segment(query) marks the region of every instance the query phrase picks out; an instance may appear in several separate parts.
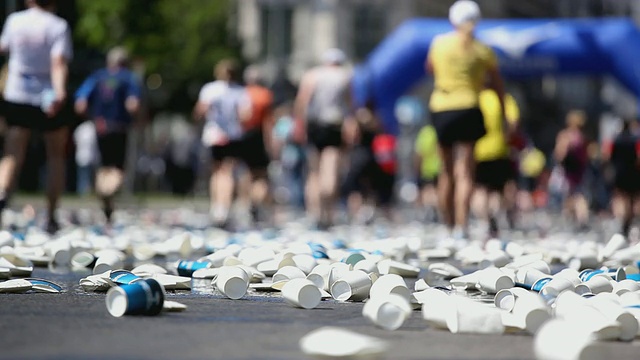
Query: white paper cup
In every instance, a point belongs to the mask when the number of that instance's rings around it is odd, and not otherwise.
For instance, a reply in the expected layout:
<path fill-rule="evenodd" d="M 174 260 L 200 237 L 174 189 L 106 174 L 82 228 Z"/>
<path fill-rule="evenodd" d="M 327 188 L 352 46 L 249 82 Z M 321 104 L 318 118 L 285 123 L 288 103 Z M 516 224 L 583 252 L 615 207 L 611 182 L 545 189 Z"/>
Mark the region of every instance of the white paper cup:
<path fill-rule="evenodd" d="M 46 243 L 45 248 L 46 254 L 51 257 L 53 263 L 57 265 L 69 265 L 71 258 L 71 250 L 68 242 L 58 241 Z"/>
<path fill-rule="evenodd" d="M 573 282 L 567 279 L 562 277 L 557 278 L 555 277 L 550 281 L 541 289 L 540 294 L 546 297 L 556 297 L 564 291 L 569 291 L 573 292 L 575 290 L 575 286 Z"/>
<path fill-rule="evenodd" d="M 454 312 L 455 316 L 447 318 L 447 327 L 451 333 L 486 334 L 500 334 L 504 333 L 505 329 L 502 323 L 501 310 L 489 307 L 468 298 L 459 296 L 450 296 L 454 303 Z"/>
<path fill-rule="evenodd" d="M 288 281 L 297 278 L 305 278 L 306 276 L 304 272 L 300 269 L 296 267 L 290 266 L 285 266 L 277 271 L 273 278 L 273 282 L 278 283 L 284 281 Z"/>
<path fill-rule="evenodd" d="M 501 250 L 497 250 L 489 252 L 485 255 L 484 259 L 480 262 L 479 267 L 482 269 L 487 268 L 492 266 L 497 267 L 502 267 L 508 264 L 511 260 L 508 254 Z"/>
<path fill-rule="evenodd" d="M 595 341 L 591 333 L 586 329 L 581 328 L 574 323 L 563 319 L 554 319 L 544 323 L 534 338 L 534 352 L 537 359 L 565 359 L 588 360 L 597 360 L 610 358 L 607 347 Z"/>
<path fill-rule="evenodd" d="M 242 298 L 246 293 L 249 287 L 250 276 L 246 271 L 239 267 L 235 266 L 226 266 L 220 268 L 218 275 L 215 280 L 215 286 L 221 293 L 229 298 L 234 300 Z"/>
<path fill-rule="evenodd" d="M 571 259 L 568 265 L 570 268 L 579 271 L 591 268 L 596 268 L 600 266 L 600 261 L 597 254 L 587 254 Z"/>
<path fill-rule="evenodd" d="M 312 271 L 306 278 L 311 281 L 320 289 L 325 291 L 329 291 L 329 277 L 332 267 L 328 264 L 320 264 L 315 267 Z"/>
<path fill-rule="evenodd" d="M 575 292 L 580 295 L 588 293 L 598 294 L 604 292 L 609 292 L 613 291 L 613 286 L 609 278 L 605 276 L 596 275 L 584 283 L 580 284 L 575 287 Z"/>
<path fill-rule="evenodd" d="M 75 268 L 86 268 L 92 265 L 96 259 L 92 253 L 82 251 L 75 254 L 71 259 L 71 265 Z"/>
<path fill-rule="evenodd" d="M 576 270 L 571 268 L 566 268 L 554 275 L 553 278 L 563 278 L 568 280 L 572 282 L 574 286 L 578 285 L 578 284 L 582 283 L 582 281 L 579 276 L 580 272 Z"/>
<path fill-rule="evenodd" d="M 538 269 L 525 267 L 520 269 L 516 270 L 516 282 L 526 285 L 531 286 L 537 281 L 543 278 L 549 277 L 548 273 L 543 272 Z"/>
<path fill-rule="evenodd" d="M 639 325 L 637 319 L 621 305 L 617 296 L 613 299 L 605 296 L 596 296 L 588 300 L 589 305 L 594 307 L 612 321 L 617 321 L 621 329 L 619 340 L 624 341 L 632 341 L 638 333 L 639 329 Z"/>
<path fill-rule="evenodd" d="M 554 304 L 554 312 L 557 317 L 565 318 L 577 327 L 587 330 L 596 338 L 600 340 L 616 340 L 620 338 L 622 333 L 621 325 L 615 320 L 609 318 L 604 314 L 589 303 L 590 301 L 572 292 L 563 292 L 556 300 Z"/>
<path fill-rule="evenodd" d="M 625 307 L 640 307 L 640 291 L 633 291 L 635 292 L 631 292 L 623 293 L 620 297 L 620 304 Z"/>
<path fill-rule="evenodd" d="M 624 235 L 618 234 L 614 234 L 604 247 L 600 252 L 601 256 L 605 258 L 609 258 L 619 250 L 624 248 L 628 246 L 627 240 Z"/>
<path fill-rule="evenodd" d="M 123 263 L 120 256 L 114 252 L 106 252 L 97 258 L 93 271 L 93 274 L 101 274 L 107 271 L 112 270 L 119 269 L 123 267 Z"/>
<path fill-rule="evenodd" d="M 274 259 L 275 255 L 273 251 L 269 249 L 265 248 L 246 248 L 242 249 L 238 255 L 238 259 L 244 264 L 251 267 L 255 267 L 259 264 Z"/>
<path fill-rule="evenodd" d="M 295 264 L 295 266 L 304 272 L 305 276 L 311 273 L 314 268 L 317 266 L 317 261 L 312 255 L 304 254 L 293 255 L 292 260 Z"/>
<path fill-rule="evenodd" d="M 545 301 L 538 294 L 526 291 L 520 291 L 524 289 L 517 289 L 517 296 L 514 296 L 513 305 L 510 312 L 502 314 L 503 326 L 525 330 L 531 334 L 535 334 L 543 323 L 551 318 L 551 312 Z"/>
<path fill-rule="evenodd" d="M 515 284 L 512 278 L 497 268 L 491 267 L 492 268 L 487 268 L 481 271 L 481 274 L 479 275 L 477 287 L 481 290 L 487 293 L 491 294 L 495 294 L 500 290 L 513 288 Z"/>
<path fill-rule="evenodd" d="M 407 286 L 405 281 L 401 276 L 393 274 L 389 274 L 380 277 L 373 284 L 370 290 L 370 296 L 373 300 L 373 298 L 381 297 L 385 297 L 391 294 L 395 294 L 400 296 L 408 301 L 410 300 L 411 293 Z"/>
<path fill-rule="evenodd" d="M 428 266 L 428 271 L 433 274 L 440 276 L 446 279 L 449 279 L 462 276 L 464 275 L 462 271 L 450 264 L 446 263 L 433 263 Z"/>
<path fill-rule="evenodd" d="M 353 269 L 356 270 L 361 270 L 367 273 L 371 273 L 378 272 L 377 261 L 373 259 L 366 259 L 358 262 L 354 265 Z"/>
<path fill-rule="evenodd" d="M 422 313 L 423 317 L 431 326 L 442 329 L 448 329 L 447 324 L 447 319 L 455 316 L 455 305 L 452 300 L 450 295 L 440 290 L 434 288 L 430 288 L 423 291 L 418 295 L 416 292 L 414 295 L 422 305 Z"/>
<path fill-rule="evenodd" d="M 504 289 L 497 292 L 494 298 L 494 303 L 496 307 L 507 311 L 511 311 L 515 304 L 517 298 L 521 296 L 526 296 L 532 293 L 527 290 L 522 288 L 518 288 L 514 287 L 509 289 Z"/>
<path fill-rule="evenodd" d="M 364 272 L 359 270 L 355 270 L 348 273 L 343 277 L 335 282 L 331 287 L 331 294 L 334 299 L 340 301 L 345 301 L 349 300 L 354 301 L 362 301 L 369 297 L 369 292 L 372 286 L 372 282 L 369 276 Z"/>
<path fill-rule="evenodd" d="M 404 322 L 410 315 L 412 310 L 409 301 L 403 297 L 393 293 L 385 296 L 381 296 L 368 300 L 363 307 L 363 316 L 377 326 L 386 330 L 395 330 L 401 327 Z"/>
<path fill-rule="evenodd" d="M 352 268 L 350 265 L 343 263 L 338 262 L 331 264 L 331 269 L 329 275 L 329 281 L 328 283 L 330 291 L 332 285 L 338 280 L 344 277 L 345 275 L 350 273 Z"/>
<path fill-rule="evenodd" d="M 287 282 L 282 289 L 282 295 L 286 302 L 293 306 L 311 310 L 319 305 L 322 296 L 319 288 L 315 284 L 308 280 L 303 278 L 296 278 Z"/>

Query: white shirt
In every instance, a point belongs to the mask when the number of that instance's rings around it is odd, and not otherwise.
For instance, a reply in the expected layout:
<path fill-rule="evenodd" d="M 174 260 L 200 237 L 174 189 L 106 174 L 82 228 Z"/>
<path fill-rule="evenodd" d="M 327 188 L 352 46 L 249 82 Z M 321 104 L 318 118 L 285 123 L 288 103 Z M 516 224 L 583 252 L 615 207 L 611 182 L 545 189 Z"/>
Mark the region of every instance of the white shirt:
<path fill-rule="evenodd" d="M 27 10 L 13 13 L 6 20 L 0 39 L 0 49 L 10 52 L 7 83 L 4 92 L 4 98 L 10 102 L 40 106 L 42 101 L 42 94 L 52 88 L 51 77 L 51 58 L 61 56 L 70 61 L 73 54 L 70 30 L 66 20 L 46 11 L 35 7 Z"/>
<path fill-rule="evenodd" d="M 334 125 L 341 124 L 348 113 L 349 109 L 346 99 L 350 88 L 350 83 L 352 76 L 352 71 L 344 67 L 328 66 L 321 66 L 312 70 L 312 78 L 314 83 L 313 94 L 308 107 L 308 120 L 318 122 L 322 124 Z"/>
<path fill-rule="evenodd" d="M 98 159 L 97 139 L 95 126 L 92 121 L 86 121 L 77 127 L 74 133 L 74 141 L 76 145 L 76 151 L 75 158 L 77 166 L 86 166 L 96 164 Z"/>
<path fill-rule="evenodd" d="M 225 137 L 230 141 L 241 139 L 242 133 L 242 129 L 239 114 L 241 110 L 246 111 L 251 109 L 251 100 L 245 88 L 236 84 L 232 84 L 222 81 L 215 81 L 205 85 L 202 89 L 199 96 L 199 102 L 204 103 L 208 105 L 208 110 L 206 114 L 206 121 L 202 139 L 204 144 L 208 146 L 217 145 L 221 137 Z"/>

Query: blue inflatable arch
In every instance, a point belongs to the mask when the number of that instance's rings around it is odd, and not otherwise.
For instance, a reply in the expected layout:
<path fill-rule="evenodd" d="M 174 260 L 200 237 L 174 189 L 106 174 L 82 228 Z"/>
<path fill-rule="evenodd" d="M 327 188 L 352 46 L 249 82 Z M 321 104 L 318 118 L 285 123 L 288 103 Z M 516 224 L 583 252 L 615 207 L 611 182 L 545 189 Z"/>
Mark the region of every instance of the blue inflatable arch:
<path fill-rule="evenodd" d="M 545 74 L 564 75 L 574 74 L 597 75 L 610 74 L 640 99 L 640 32 L 630 19 L 606 19 L 482 20 L 476 32 L 478 38 L 495 49 L 500 61 L 501 71 L 506 78 L 517 79 L 540 76 Z M 388 132 L 397 133 L 397 122 L 393 111 L 397 100 L 426 77 L 424 63 L 431 41 L 435 36 L 453 30 L 448 21 L 440 19 L 417 19 L 405 22 L 382 42 L 372 53 L 364 64 L 356 68 L 353 84 L 355 103 L 362 105 L 369 99 L 374 100 Z"/>

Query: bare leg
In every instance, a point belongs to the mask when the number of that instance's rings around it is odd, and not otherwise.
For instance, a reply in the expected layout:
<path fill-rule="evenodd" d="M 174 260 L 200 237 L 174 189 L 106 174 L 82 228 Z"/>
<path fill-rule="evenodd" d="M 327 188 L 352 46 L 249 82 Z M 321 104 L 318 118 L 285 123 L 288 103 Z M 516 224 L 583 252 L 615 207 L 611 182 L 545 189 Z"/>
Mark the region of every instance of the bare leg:
<path fill-rule="evenodd" d="M 475 166 L 475 162 L 473 154 L 474 147 L 474 143 L 458 144 L 455 162 L 455 226 L 462 229 L 466 230 L 468 223 L 468 219 L 470 204 L 470 200 L 473 189 Z"/>
<path fill-rule="evenodd" d="M 319 154 L 314 150 L 308 152 L 307 158 L 308 172 L 305 188 L 305 199 L 308 215 L 315 221 L 320 220 L 321 210 L 321 203 L 319 176 Z"/>
<path fill-rule="evenodd" d="M 321 203 L 321 220 L 326 224 L 331 223 L 332 221 L 333 208 L 335 204 L 335 198 L 337 190 L 340 150 L 334 147 L 328 147 L 323 150 L 320 155 L 319 168 L 319 179 Z"/>
<path fill-rule="evenodd" d="M 224 161 L 214 163 L 212 175 L 210 181 L 211 207 L 211 214 L 214 221 L 218 224 L 223 224 L 227 221 L 229 212 L 233 201 L 234 184 L 233 175 L 234 161 L 229 159 L 222 160 Z"/>
<path fill-rule="evenodd" d="M 114 207 L 114 197 L 121 187 L 124 179 L 124 174 L 122 170 L 116 167 L 102 167 L 97 171 L 96 182 L 96 193 L 102 202 L 107 223 L 111 223 L 111 217 Z"/>
<path fill-rule="evenodd" d="M 13 188 L 15 182 L 16 174 L 19 172 L 25 157 L 26 149 L 31 133 L 30 129 L 26 129 L 17 127 L 11 127 L 6 134 L 4 149 L 4 155 L 0 161 L 0 196 L 4 199 Z"/>
<path fill-rule="evenodd" d="M 628 236 L 631 220 L 633 217 L 632 200 L 630 196 L 621 192 L 616 191 L 613 197 L 612 202 L 612 211 L 615 218 L 619 221 L 622 226 L 621 230 L 625 236 Z"/>
<path fill-rule="evenodd" d="M 584 195 L 580 194 L 576 194 L 574 197 L 574 202 L 573 202 L 576 219 L 580 226 L 587 225 L 589 220 L 590 211 L 588 202 Z"/>
<path fill-rule="evenodd" d="M 47 173 L 47 190 L 48 212 L 50 226 L 55 224 L 55 211 L 57 208 L 59 198 L 64 189 L 66 181 L 65 176 L 65 151 L 68 138 L 68 128 L 64 127 L 59 129 L 45 133 L 44 138 L 47 155 L 48 170 Z M 51 233 L 58 229 L 49 228 Z"/>
<path fill-rule="evenodd" d="M 439 176 L 438 185 L 438 202 L 442 218 L 447 226 L 452 229 L 455 223 L 454 218 L 454 162 L 453 149 L 450 147 L 439 146 L 439 152 L 442 164 L 442 168 Z"/>

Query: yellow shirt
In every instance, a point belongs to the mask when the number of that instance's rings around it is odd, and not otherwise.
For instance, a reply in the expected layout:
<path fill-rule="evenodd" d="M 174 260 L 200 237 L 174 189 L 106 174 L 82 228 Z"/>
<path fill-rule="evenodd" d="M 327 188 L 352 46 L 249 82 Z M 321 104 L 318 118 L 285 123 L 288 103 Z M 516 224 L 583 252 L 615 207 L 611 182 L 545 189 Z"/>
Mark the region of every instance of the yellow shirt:
<path fill-rule="evenodd" d="M 420 173 L 422 179 L 433 179 L 439 174 L 440 168 L 440 160 L 438 152 L 438 145 L 437 134 L 433 126 L 427 125 L 421 129 L 416 139 L 415 148 L 416 153 L 421 156 L 422 160 Z"/>
<path fill-rule="evenodd" d="M 432 42 L 428 56 L 429 60 L 433 67 L 434 83 L 434 89 L 429 104 L 431 112 L 436 112 L 474 108 L 478 106 L 478 96 L 484 86 L 487 70 L 497 67 L 497 60 L 495 54 L 491 48 L 475 40 L 470 48 L 463 47 L 461 40 L 455 33 L 438 35 Z"/>
<path fill-rule="evenodd" d="M 508 157 L 509 153 L 509 147 L 504 138 L 502 124 L 502 113 L 498 96 L 493 90 L 483 90 L 480 94 L 480 108 L 483 113 L 486 135 L 477 141 L 475 147 L 475 155 L 476 161 L 480 162 L 496 160 Z M 509 123 L 514 124 L 520 119 L 520 112 L 517 103 L 511 95 L 506 94 L 504 99 L 505 105 L 505 114 Z"/>

